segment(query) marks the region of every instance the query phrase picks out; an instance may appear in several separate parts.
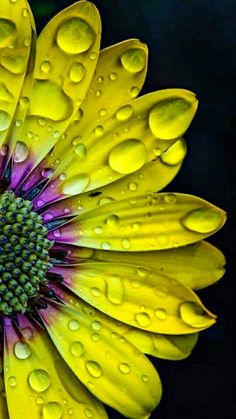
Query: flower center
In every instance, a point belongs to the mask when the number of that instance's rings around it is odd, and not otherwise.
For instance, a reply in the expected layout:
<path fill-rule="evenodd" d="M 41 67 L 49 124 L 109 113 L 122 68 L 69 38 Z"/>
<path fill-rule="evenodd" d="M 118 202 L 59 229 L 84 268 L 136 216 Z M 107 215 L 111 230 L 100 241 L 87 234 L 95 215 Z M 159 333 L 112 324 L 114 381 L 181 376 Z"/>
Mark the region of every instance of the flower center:
<path fill-rule="evenodd" d="M 46 238 L 47 229 L 43 226 L 41 217 L 32 210 L 32 203 L 19 197 L 16 197 L 12 191 L 5 191 L 0 197 L 0 314 L 10 315 L 19 312 L 26 312 L 34 298 L 39 296 L 40 286 L 46 283 L 45 276 L 47 271 L 51 265 L 49 262 L 49 250 L 53 243 Z"/>

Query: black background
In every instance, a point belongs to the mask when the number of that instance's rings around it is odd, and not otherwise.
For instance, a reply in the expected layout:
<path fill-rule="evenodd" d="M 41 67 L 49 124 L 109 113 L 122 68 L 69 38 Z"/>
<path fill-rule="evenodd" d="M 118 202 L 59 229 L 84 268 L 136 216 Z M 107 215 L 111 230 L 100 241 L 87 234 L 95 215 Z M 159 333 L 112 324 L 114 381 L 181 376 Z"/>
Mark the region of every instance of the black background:
<path fill-rule="evenodd" d="M 231 0 L 93 0 L 100 11 L 103 23 L 102 47 L 104 47 L 130 37 L 135 37 L 148 44 L 150 52 L 148 76 L 142 93 L 173 87 L 186 88 L 195 92 L 200 100 L 199 111 L 186 136 L 188 147 L 188 154 L 182 170 L 173 182 L 168 186 L 167 190 L 197 195 L 225 209 L 228 213 L 228 222 L 222 231 L 208 241 L 220 247 L 227 257 L 227 273 L 219 283 L 199 293 L 201 298 L 208 308 L 219 316 L 217 324 L 209 330 L 202 332 L 198 344 L 190 358 L 183 361 L 175 362 L 152 359 L 161 376 L 164 390 L 162 401 L 151 417 L 161 419 L 214 419 L 236 419 L 235 350 L 234 344 L 235 302 L 236 298 L 234 249 L 235 223 L 235 183 L 234 168 L 236 163 L 235 150 L 235 135 L 233 135 L 233 123 L 235 119 L 235 93 L 234 76 L 236 68 L 235 52 L 236 42 L 236 3 Z M 30 0 L 35 16 L 38 32 L 55 13 L 73 2 L 69 0 L 42 1 Z M 123 417 L 116 412 L 109 410 L 110 419 Z"/>

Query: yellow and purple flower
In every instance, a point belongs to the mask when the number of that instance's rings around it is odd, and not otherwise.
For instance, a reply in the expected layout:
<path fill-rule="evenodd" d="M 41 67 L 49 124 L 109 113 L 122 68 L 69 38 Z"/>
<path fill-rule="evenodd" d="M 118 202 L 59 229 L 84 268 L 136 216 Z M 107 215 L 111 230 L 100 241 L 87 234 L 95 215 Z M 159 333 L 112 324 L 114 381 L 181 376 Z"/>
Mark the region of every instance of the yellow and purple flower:
<path fill-rule="evenodd" d="M 126 417 L 140 419 L 148 418 L 160 401 L 162 390 L 159 375 L 145 354 L 171 360 L 183 359 L 190 354 L 197 341 L 198 332 L 214 324 L 216 318 L 201 302 L 195 292 L 217 281 L 224 272 L 224 257 L 220 251 L 203 240 L 221 228 L 225 221 L 225 212 L 202 199 L 181 193 L 159 193 L 178 173 L 187 151 L 183 137 L 197 110 L 197 100 L 192 92 L 182 89 L 162 90 L 137 98 L 145 78 L 147 65 L 147 47 L 138 40 L 131 39 L 99 51 L 101 27 L 98 11 L 92 3 L 83 0 L 74 4 L 55 16 L 42 32 L 36 42 L 34 21 L 26 0 L 2 0 L 0 6 L 0 316 L 1 323 L 0 336 L 0 415 L 2 419 L 108 418 L 103 403 L 112 407 Z"/>

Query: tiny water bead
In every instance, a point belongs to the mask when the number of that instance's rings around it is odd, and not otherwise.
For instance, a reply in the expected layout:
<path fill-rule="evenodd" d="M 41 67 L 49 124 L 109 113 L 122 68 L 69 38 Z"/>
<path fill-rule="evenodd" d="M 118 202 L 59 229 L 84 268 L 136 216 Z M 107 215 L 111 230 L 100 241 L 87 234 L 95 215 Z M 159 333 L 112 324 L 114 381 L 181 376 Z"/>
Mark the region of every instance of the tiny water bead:
<path fill-rule="evenodd" d="M 46 273 L 50 266 L 48 252 L 52 245 L 50 241 L 45 238 L 47 230 L 42 224 L 42 220 L 40 216 L 32 211 L 32 203 L 19 197 L 16 197 L 12 191 L 7 191 L 0 196 L 0 314 L 10 315 L 19 312 L 26 313 L 31 299 L 38 295 L 40 288 L 40 284 L 45 282 Z M 24 347 L 19 343 L 16 349 L 17 353 L 26 354 L 28 348 Z"/>

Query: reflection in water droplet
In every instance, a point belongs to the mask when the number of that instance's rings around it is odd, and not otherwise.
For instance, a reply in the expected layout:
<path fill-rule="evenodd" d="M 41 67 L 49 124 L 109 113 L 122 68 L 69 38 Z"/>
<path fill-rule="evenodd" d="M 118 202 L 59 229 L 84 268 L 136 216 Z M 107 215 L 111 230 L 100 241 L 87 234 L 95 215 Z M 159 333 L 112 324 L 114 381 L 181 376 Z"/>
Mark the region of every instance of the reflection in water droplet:
<path fill-rule="evenodd" d="M 213 208 L 198 208 L 188 213 L 181 221 L 184 227 L 190 230 L 198 233 L 207 234 L 212 232 L 219 228 L 222 224 L 223 220 L 221 213 L 220 213 Z"/>
<path fill-rule="evenodd" d="M 119 121 L 123 121 L 129 119 L 133 113 L 133 109 L 132 106 L 128 105 L 126 105 L 122 107 L 116 112 L 116 117 Z"/>
<path fill-rule="evenodd" d="M 84 20 L 77 17 L 73 17 L 63 22 L 60 26 L 57 33 L 57 42 L 62 51 L 71 54 L 76 54 L 81 53 L 86 51 L 90 48 L 94 41 L 94 33 L 92 29 L 88 23 Z"/>
<path fill-rule="evenodd" d="M 134 73 L 136 73 L 142 70 L 145 66 L 146 60 L 145 56 L 145 52 L 142 49 L 138 48 L 132 48 L 123 53 L 121 57 L 121 62 L 124 68 L 128 71 Z"/>
<path fill-rule="evenodd" d="M 70 69 L 69 76 L 72 82 L 77 83 L 81 82 L 83 79 L 85 75 L 85 68 L 83 64 L 78 62 L 74 62 L 71 67 Z"/>
<path fill-rule="evenodd" d="M 73 342 L 70 347 L 70 350 L 72 354 L 73 355 L 77 357 L 81 356 L 84 352 L 84 347 L 82 343 L 77 341 L 75 342 Z"/>
<path fill-rule="evenodd" d="M 186 302 L 180 305 L 180 313 L 181 317 L 184 322 L 185 323 L 193 327 L 198 328 L 202 328 L 209 326 L 214 322 L 214 318 L 212 317 L 204 311 L 204 309 L 194 302 Z"/>
<path fill-rule="evenodd" d="M 32 371 L 31 372 L 28 377 L 28 382 L 31 388 L 36 391 L 38 392 L 42 392 L 46 390 L 50 386 L 51 382 L 49 375 L 46 370 L 40 369 L 36 369 Z"/>
<path fill-rule="evenodd" d="M 10 114 L 2 110 L 0 110 L 0 131 L 3 131 L 7 129 L 8 128 L 9 128 L 11 122 L 11 118 Z"/>
<path fill-rule="evenodd" d="M 14 350 L 15 356 L 19 359 L 28 359 L 31 354 L 31 349 L 28 343 L 27 342 L 19 341 L 15 343 Z"/>
<path fill-rule="evenodd" d="M 10 46 L 13 42 L 15 39 L 17 35 L 17 30 L 15 25 L 12 21 L 7 19 L 1 18 L 0 21 L 0 48 L 4 48 Z"/>
<path fill-rule="evenodd" d="M 135 317 L 137 324 L 141 326 L 142 327 L 147 327 L 150 323 L 150 318 L 148 314 L 143 312 L 142 312 L 135 314 Z"/>
<path fill-rule="evenodd" d="M 113 275 L 113 276 L 109 278 L 106 282 L 107 287 L 106 294 L 107 297 L 110 302 L 114 304 L 119 305 L 123 303 L 124 299 L 124 287 L 121 278 L 117 275 Z"/>
<path fill-rule="evenodd" d="M 186 144 L 183 139 L 178 139 L 172 146 L 168 148 L 168 150 L 161 154 L 160 158 L 162 162 L 166 164 L 167 165 L 176 165 L 182 162 L 182 161 L 186 155 L 187 149 Z"/>
<path fill-rule="evenodd" d="M 63 407 L 58 402 L 52 401 L 50 402 L 48 402 L 43 408 L 43 419 L 61 419 L 63 414 Z"/>
<path fill-rule="evenodd" d="M 130 366 L 126 363 L 120 363 L 118 366 L 119 370 L 124 374 L 128 374 L 130 371 Z"/>
<path fill-rule="evenodd" d="M 70 330 L 74 331 L 78 330 L 80 326 L 77 320 L 73 319 L 69 321 L 68 326 Z"/>
<path fill-rule="evenodd" d="M 88 185 L 90 181 L 90 178 L 88 174 L 79 174 L 65 181 L 65 182 L 62 186 L 62 193 L 66 195 L 74 195 L 82 193 L 86 188 Z"/>
<path fill-rule="evenodd" d="M 21 163 L 21 162 L 25 161 L 28 156 L 29 152 L 29 149 L 27 145 L 22 141 L 18 141 L 16 144 L 15 149 L 13 155 L 13 160 L 17 163 Z"/>
<path fill-rule="evenodd" d="M 85 364 L 85 366 L 90 375 L 95 378 L 99 378 L 102 374 L 102 371 L 100 366 L 97 362 L 93 361 L 86 361 Z"/>
<path fill-rule="evenodd" d="M 109 164 L 112 169 L 122 174 L 128 174 L 133 172 L 141 168 L 145 163 L 147 159 L 147 151 L 144 145 L 140 140 L 134 139 L 130 139 L 122 142 L 118 144 L 110 151 L 109 158 Z"/>

